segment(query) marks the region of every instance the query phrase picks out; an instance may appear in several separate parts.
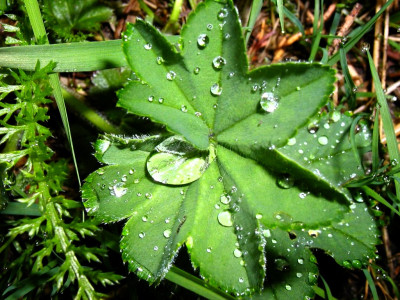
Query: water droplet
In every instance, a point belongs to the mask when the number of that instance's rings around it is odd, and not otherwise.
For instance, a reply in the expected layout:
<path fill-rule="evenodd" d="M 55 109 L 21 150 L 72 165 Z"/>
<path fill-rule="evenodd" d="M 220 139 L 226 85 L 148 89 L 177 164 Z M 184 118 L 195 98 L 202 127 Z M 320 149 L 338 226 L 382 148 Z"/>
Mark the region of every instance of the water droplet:
<path fill-rule="evenodd" d="M 223 211 L 218 214 L 218 221 L 222 226 L 229 227 L 233 225 L 232 216 L 230 212 L 228 211 Z"/>
<path fill-rule="evenodd" d="M 313 238 L 319 237 L 317 236 L 322 232 L 319 230 L 308 230 L 309 237 L 310 236 Z"/>
<path fill-rule="evenodd" d="M 224 38 L 225 40 L 229 40 L 231 36 L 229 33 L 226 33 L 224 36 Z"/>
<path fill-rule="evenodd" d="M 222 56 L 218 56 L 213 59 L 212 64 L 214 68 L 220 70 L 218 69 L 222 69 L 223 66 L 226 65 L 226 60 Z"/>
<path fill-rule="evenodd" d="M 287 145 L 291 146 L 296 144 L 296 138 L 290 138 L 288 141 Z"/>
<path fill-rule="evenodd" d="M 328 143 L 328 138 L 325 136 L 320 136 L 318 139 L 318 143 L 322 145 L 327 145 Z"/>
<path fill-rule="evenodd" d="M 152 194 L 150 193 L 146 193 L 145 196 L 147 199 L 151 199 L 152 198 Z"/>
<path fill-rule="evenodd" d="M 369 44 L 364 42 L 363 44 L 362 42 L 362 46 L 361 51 L 364 53 L 366 53 L 368 50 L 369 52 L 370 46 Z"/>
<path fill-rule="evenodd" d="M 300 192 L 302 193 L 299 193 L 299 197 L 302 199 L 304 199 L 307 195 L 308 194 L 304 192 Z"/>
<path fill-rule="evenodd" d="M 338 111 L 334 111 L 331 116 L 330 119 L 332 122 L 336 122 L 340 120 L 341 116 L 340 112 Z"/>
<path fill-rule="evenodd" d="M 238 279 L 239 283 L 243 283 L 244 281 L 245 280 L 241 277 Z"/>
<path fill-rule="evenodd" d="M 304 262 L 305 261 L 301 258 L 300 258 L 297 260 L 300 265 L 302 265 Z"/>
<path fill-rule="evenodd" d="M 146 215 L 142 217 L 142 221 L 145 222 L 147 222 L 148 218 Z"/>
<path fill-rule="evenodd" d="M 199 48 L 204 49 L 207 45 L 209 42 L 209 37 L 205 34 L 201 34 L 198 36 L 197 43 Z"/>
<path fill-rule="evenodd" d="M 296 277 L 299 278 L 301 278 L 303 276 L 302 273 L 298 273 L 300 272 L 296 273 Z"/>
<path fill-rule="evenodd" d="M 211 253 L 212 249 L 211 247 L 210 247 L 206 249 L 207 253 Z"/>
<path fill-rule="evenodd" d="M 148 43 L 149 44 L 145 44 L 144 47 L 147 51 L 148 50 L 152 49 L 152 44 Z"/>
<path fill-rule="evenodd" d="M 267 238 L 271 237 L 271 231 L 268 229 L 266 229 L 262 231 L 263 236 Z"/>
<path fill-rule="evenodd" d="M 224 19 L 228 16 L 228 10 L 226 8 L 222 8 L 218 13 L 218 19 L 222 21 Z"/>
<path fill-rule="evenodd" d="M 165 220 L 165 224 L 166 222 L 167 224 L 170 222 L 170 218 L 166 218 Z"/>
<path fill-rule="evenodd" d="M 171 81 L 175 79 L 176 77 L 176 73 L 173 71 L 169 71 L 166 75 L 167 80 Z"/>
<path fill-rule="evenodd" d="M 164 99 L 163 98 L 159 98 L 158 101 L 161 105 L 164 101 Z"/>
<path fill-rule="evenodd" d="M 136 170 L 133 169 L 129 170 L 129 174 L 132 175 L 135 171 Z"/>
<path fill-rule="evenodd" d="M 293 187 L 294 183 L 294 179 L 289 175 L 287 174 L 283 174 L 277 178 L 277 184 L 280 188 L 284 189 L 288 189 L 292 187 Z"/>
<path fill-rule="evenodd" d="M 158 56 L 156 59 L 156 63 L 159 65 L 163 64 L 164 63 L 164 59 L 162 57 Z"/>
<path fill-rule="evenodd" d="M 169 229 L 168 229 L 164 231 L 163 234 L 165 238 L 169 238 L 171 234 L 171 230 Z"/>
<path fill-rule="evenodd" d="M 154 246 L 153 250 L 156 251 L 158 251 L 158 246 Z"/>
<path fill-rule="evenodd" d="M 141 181 L 137 178 L 136 179 L 135 178 L 133 182 L 136 184 L 137 184 Z"/>
<path fill-rule="evenodd" d="M 260 87 L 258 84 L 254 84 L 252 87 L 252 92 L 256 92 Z"/>
<path fill-rule="evenodd" d="M 233 253 L 235 257 L 239 258 L 240 257 L 242 256 L 242 252 L 238 249 L 235 249 Z"/>
<path fill-rule="evenodd" d="M 301 89 L 300 85 L 299 87 L 298 85 L 296 88 L 297 91 L 300 91 Z"/>
<path fill-rule="evenodd" d="M 230 72 L 228 76 L 230 78 L 234 77 L 235 73 L 234 72 Z"/>
<path fill-rule="evenodd" d="M 360 269 L 362 268 L 362 264 L 361 261 L 357 260 L 353 260 L 352 262 L 352 266 L 355 268 Z"/>
<path fill-rule="evenodd" d="M 293 290 L 292 289 L 291 285 L 287 284 L 285 286 L 286 290 L 291 291 L 289 290 Z"/>
<path fill-rule="evenodd" d="M 188 111 L 186 106 L 184 105 L 181 106 L 181 111 L 183 112 L 187 112 Z"/>
<path fill-rule="evenodd" d="M 307 127 L 308 132 L 312 134 L 316 133 L 318 131 L 319 127 L 318 123 L 315 121 L 313 122 L 311 122 Z"/>
<path fill-rule="evenodd" d="M 213 25 L 212 24 L 208 24 L 207 26 L 207 30 L 210 31 L 213 29 Z"/>
<path fill-rule="evenodd" d="M 318 277 L 317 278 L 317 274 L 309 272 L 308 277 L 308 281 L 310 285 L 315 285 L 317 281 Z"/>
<path fill-rule="evenodd" d="M 141 239 L 145 237 L 145 233 L 144 232 L 140 232 L 138 235 L 140 239 L 141 237 Z"/>
<path fill-rule="evenodd" d="M 255 218 L 259 220 L 262 219 L 263 215 L 261 213 L 257 213 L 255 217 L 257 217 Z"/>
<path fill-rule="evenodd" d="M 225 204 L 229 204 L 231 200 L 231 196 L 226 193 L 225 193 L 221 195 L 220 198 L 221 203 Z"/>
<path fill-rule="evenodd" d="M 200 68 L 199 67 L 195 67 L 193 72 L 194 72 L 195 75 L 199 74 L 200 70 Z"/>
<path fill-rule="evenodd" d="M 148 99 L 149 102 L 153 102 L 154 98 L 154 96 L 149 96 Z"/>
<path fill-rule="evenodd" d="M 194 113 L 196 117 L 201 117 L 202 113 L 201 115 L 201 112 L 196 112 Z"/>
<path fill-rule="evenodd" d="M 112 189 L 113 194 L 117 197 L 121 197 L 127 193 L 127 188 L 125 188 L 123 183 L 119 183 L 115 185 L 114 185 Z"/>
<path fill-rule="evenodd" d="M 260 105 L 263 110 L 270 113 L 274 112 L 278 107 L 279 103 L 278 102 L 278 97 L 276 96 L 271 92 L 266 92 L 261 95 Z"/>
<path fill-rule="evenodd" d="M 222 87 L 217 83 L 216 83 L 212 85 L 210 89 L 212 95 L 217 96 L 221 95 L 222 91 Z"/>

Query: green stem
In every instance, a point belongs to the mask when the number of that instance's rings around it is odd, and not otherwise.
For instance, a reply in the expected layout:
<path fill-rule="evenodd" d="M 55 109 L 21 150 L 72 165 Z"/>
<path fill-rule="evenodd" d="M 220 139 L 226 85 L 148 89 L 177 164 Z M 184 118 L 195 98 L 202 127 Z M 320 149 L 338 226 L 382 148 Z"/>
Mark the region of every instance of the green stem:
<path fill-rule="evenodd" d="M 76 174 L 80 185 L 80 179 L 78 167 L 76 160 L 72 138 L 68 119 L 64 100 L 62 94 L 59 79 L 57 74 L 49 74 L 49 82 L 53 89 L 53 93 L 60 113 L 61 117 L 71 149 L 73 161 L 75 166 Z M 40 10 L 37 0 L 25 0 L 25 3 L 29 19 L 36 38 L 39 43 L 49 44 L 46 32 Z"/>
<path fill-rule="evenodd" d="M 96 127 L 102 132 L 117 134 L 122 134 L 122 131 L 118 128 L 110 123 L 99 114 L 95 111 L 89 107 L 82 101 L 78 100 L 73 94 L 64 88 L 62 91 L 64 99 L 68 106 L 75 110 L 78 114 Z"/>
<path fill-rule="evenodd" d="M 183 0 L 175 0 L 173 8 L 169 19 L 166 25 L 163 30 L 163 32 L 174 33 L 176 30 L 178 26 L 177 25 L 180 13 L 182 8 L 183 2 Z"/>
<path fill-rule="evenodd" d="M 231 299 L 235 299 L 234 297 L 208 285 L 202 280 L 178 268 L 173 266 L 166 275 L 166 279 L 187 289 L 194 292 L 199 295 L 209 299 L 222 300 Z"/>

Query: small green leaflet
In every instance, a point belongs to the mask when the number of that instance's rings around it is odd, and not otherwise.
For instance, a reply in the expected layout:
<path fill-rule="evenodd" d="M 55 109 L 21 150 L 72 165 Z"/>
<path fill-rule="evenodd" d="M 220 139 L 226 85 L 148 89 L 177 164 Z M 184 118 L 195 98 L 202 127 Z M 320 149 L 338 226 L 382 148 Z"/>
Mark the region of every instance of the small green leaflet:
<path fill-rule="evenodd" d="M 344 266 L 360 267 L 373 257 L 378 238 L 374 221 L 363 202 L 355 202 L 343 184 L 352 178 L 363 174 L 362 167 L 357 165 L 349 137 L 352 118 L 335 112 L 317 115 L 333 90 L 334 70 L 318 64 L 292 63 L 267 66 L 249 72 L 244 43 L 236 10 L 231 1 L 209 1 L 200 4 L 182 29 L 179 47 L 172 45 L 152 26 L 142 21 L 129 26 L 124 35 L 123 47 L 128 63 L 139 79 L 130 81 L 118 93 L 120 106 L 135 114 L 148 117 L 155 122 L 165 125 L 170 134 L 128 137 L 108 135 L 101 137 L 95 145 L 96 157 L 105 165 L 87 178 L 82 191 L 88 213 L 104 223 L 127 220 L 122 233 L 121 247 L 123 258 L 138 276 L 155 284 L 165 276 L 180 248 L 185 244 L 193 264 L 208 283 L 239 296 L 262 292 L 263 299 L 286 298 L 295 295 L 312 296 L 318 273 L 310 248 L 322 248 Z M 370 137 L 367 129 L 363 128 L 355 135 L 360 156 L 369 150 Z"/>

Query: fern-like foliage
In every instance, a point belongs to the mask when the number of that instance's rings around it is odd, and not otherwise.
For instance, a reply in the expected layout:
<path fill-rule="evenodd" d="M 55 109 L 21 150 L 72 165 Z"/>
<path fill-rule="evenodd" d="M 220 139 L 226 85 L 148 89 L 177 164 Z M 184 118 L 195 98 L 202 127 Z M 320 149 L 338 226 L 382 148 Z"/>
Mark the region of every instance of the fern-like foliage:
<path fill-rule="evenodd" d="M 100 262 L 107 254 L 104 249 L 82 245 L 84 236 L 95 236 L 99 229 L 92 221 L 82 221 L 82 202 L 64 198 L 62 194 L 64 182 L 68 173 L 66 160 L 54 160 L 53 152 L 47 145 L 52 133 L 44 124 L 49 118 L 47 105 L 52 102 L 49 98 L 51 91 L 47 75 L 56 65 L 51 63 L 43 68 L 37 65 L 35 72 L 29 74 L 22 71 L 1 75 L 0 92 L 0 128 L 2 152 L 0 153 L 1 177 L 3 185 L 3 194 L 9 197 L 9 203 L 3 200 L 2 206 L 7 208 L 1 212 L 7 217 L 7 222 L 1 222 L 0 235 L 4 242 L 0 249 L 0 264 L 3 271 L 0 281 L 1 298 L 10 296 L 16 298 L 27 295 L 55 293 L 70 285 L 70 289 L 77 299 L 92 299 L 99 295 L 92 284 L 112 284 L 120 280 L 121 276 L 83 266 L 82 262 Z M 30 213 L 32 217 L 20 217 Z M 75 286 L 70 283 L 75 281 Z"/>

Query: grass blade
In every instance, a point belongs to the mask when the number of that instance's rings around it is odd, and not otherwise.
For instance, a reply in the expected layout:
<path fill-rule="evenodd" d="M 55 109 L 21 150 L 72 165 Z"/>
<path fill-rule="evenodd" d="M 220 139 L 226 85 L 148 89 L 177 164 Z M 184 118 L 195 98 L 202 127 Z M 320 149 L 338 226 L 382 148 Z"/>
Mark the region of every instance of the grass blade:
<path fill-rule="evenodd" d="M 283 5 L 283 12 L 286 17 L 298 28 L 301 33 L 302 33 L 303 37 L 305 36 L 304 28 L 302 24 L 298 18 L 289 10 L 285 7 Z"/>
<path fill-rule="evenodd" d="M 374 126 L 373 130 L 372 145 L 372 172 L 374 173 L 378 170 L 379 166 L 379 115 L 380 111 L 379 107 L 377 107 L 375 115 Z"/>
<path fill-rule="evenodd" d="M 281 31 L 283 33 L 285 32 L 284 25 L 284 19 L 283 4 L 283 0 L 277 0 L 277 4 L 279 19 L 280 19 Z"/>
<path fill-rule="evenodd" d="M 337 298 L 333 297 L 333 296 L 331 292 L 330 288 L 328 284 L 322 276 L 320 276 L 321 279 L 324 285 L 326 293 L 325 292 L 326 296 L 325 298 L 329 300 L 334 300 Z"/>
<path fill-rule="evenodd" d="M 376 289 L 375 284 L 373 280 L 371 275 L 367 269 L 363 269 L 364 274 L 368 282 L 373 298 L 373 300 L 379 300 L 378 294 Z"/>
<path fill-rule="evenodd" d="M 29 71 L 34 71 L 38 59 L 42 65 L 47 65 L 50 61 L 57 62 L 54 72 L 79 72 L 92 71 L 127 66 L 122 49 L 121 40 L 111 40 L 113 41 L 91 42 L 86 42 L 62 44 L 26 46 L 8 47 L 0 48 L 0 67 L 17 68 Z"/>
<path fill-rule="evenodd" d="M 344 46 L 344 50 L 346 53 L 355 46 L 362 37 L 370 30 L 377 20 L 386 9 L 390 6 L 393 1 L 394 0 L 388 0 L 376 14 L 364 25 L 352 31 L 354 32 L 357 30 L 357 33 L 353 36 L 351 38 Z M 340 57 L 340 53 L 335 53 L 328 62 L 328 65 L 332 66 L 339 61 Z"/>
<path fill-rule="evenodd" d="M 356 100 L 355 95 L 356 88 L 351 76 L 349 70 L 347 62 L 346 53 L 343 48 L 344 47 L 340 47 L 339 51 L 340 57 L 340 62 L 345 81 L 345 85 L 346 95 L 348 100 L 348 104 L 350 109 L 354 109 L 356 104 Z"/>
<path fill-rule="evenodd" d="M 49 82 L 53 89 L 53 94 L 55 98 L 61 117 L 64 128 L 71 148 L 72 156 L 79 184 L 80 184 L 80 179 L 78 167 L 76 160 L 72 138 L 68 119 L 64 99 L 62 93 L 60 84 L 59 79 L 57 74 L 49 74 Z M 49 43 L 46 33 L 44 25 L 39 7 L 37 0 L 25 0 L 25 4 L 30 22 L 34 32 L 37 41 L 44 43 Z"/>
<path fill-rule="evenodd" d="M 263 3 L 263 1 L 261 0 L 254 0 L 252 4 L 252 5 L 246 31 L 246 44 L 247 44 L 254 26 L 256 22 L 258 16 L 261 10 Z"/>
<path fill-rule="evenodd" d="M 384 205 L 388 208 L 393 212 L 399 216 L 400 216 L 400 212 L 393 207 L 390 203 L 376 192 L 367 186 L 363 186 L 361 187 L 367 195 L 373 198 L 380 203 Z"/>
<path fill-rule="evenodd" d="M 235 299 L 235 298 L 217 289 L 207 285 L 204 281 L 178 268 L 173 266 L 166 275 L 166 279 L 185 288 L 198 294 L 199 295 L 204 297 L 208 299 L 222 300 L 231 299 Z"/>
<path fill-rule="evenodd" d="M 367 49 L 367 54 L 371 72 L 376 92 L 377 100 L 380 107 L 380 114 L 382 118 L 383 128 L 385 133 L 390 160 L 400 162 L 400 156 L 397 139 L 395 134 L 392 120 L 387 102 L 384 94 L 378 74 L 371 55 Z M 397 198 L 400 196 L 400 186 L 399 182 L 395 181 L 396 194 Z"/>

